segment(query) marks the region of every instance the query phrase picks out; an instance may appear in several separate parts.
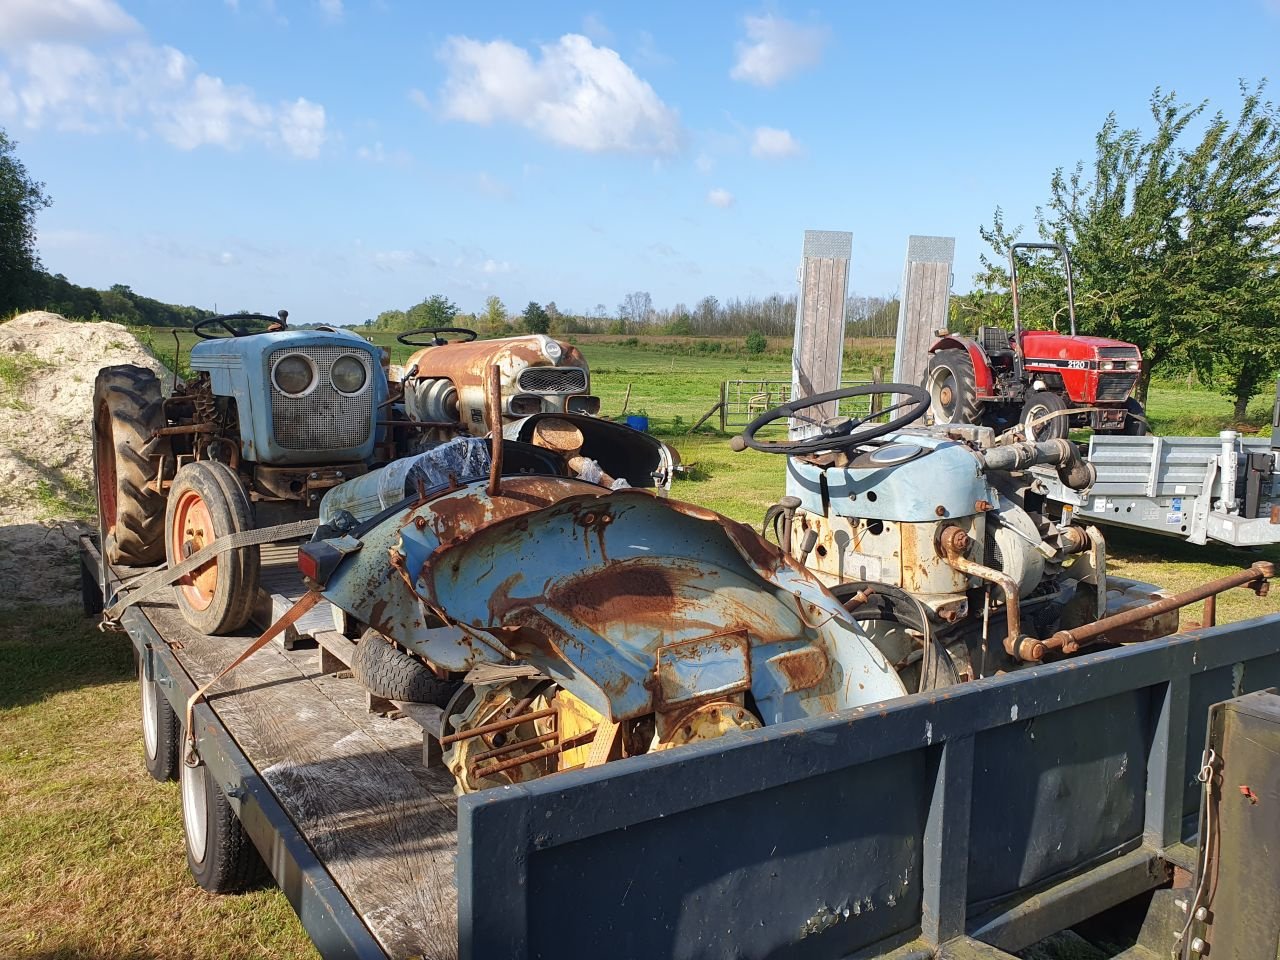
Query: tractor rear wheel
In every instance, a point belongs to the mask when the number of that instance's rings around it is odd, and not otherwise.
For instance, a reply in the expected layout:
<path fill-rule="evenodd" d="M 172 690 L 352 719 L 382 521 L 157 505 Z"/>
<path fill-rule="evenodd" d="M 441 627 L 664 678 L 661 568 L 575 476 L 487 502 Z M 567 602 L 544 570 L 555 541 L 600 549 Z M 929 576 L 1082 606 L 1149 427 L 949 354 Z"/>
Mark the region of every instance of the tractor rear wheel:
<path fill-rule="evenodd" d="M 239 478 L 225 463 L 205 459 L 185 465 L 177 472 L 170 489 L 165 520 L 165 546 L 169 567 L 173 567 L 213 541 L 254 527 L 251 507 Z M 235 631 L 248 622 L 257 597 L 260 566 L 259 547 L 250 545 L 222 553 L 178 580 L 174 587 L 177 604 L 186 621 L 199 632 L 213 635 Z"/>
<path fill-rule="evenodd" d="M 1030 426 L 1033 422 L 1050 415 L 1060 413 L 1068 409 L 1068 405 L 1060 395 L 1046 390 L 1033 393 L 1024 405 L 1021 417 L 1024 432 L 1028 440 L 1036 442 L 1067 438 L 1069 431 L 1068 415 L 1056 416 L 1035 426 Z"/>
<path fill-rule="evenodd" d="M 165 557 L 164 536 L 165 497 L 150 486 L 157 477 L 161 461 L 155 455 L 168 453 L 168 439 L 159 437 L 145 454 L 154 431 L 166 425 L 160 381 L 150 369 L 132 364 L 104 367 L 96 376 L 94 394 L 94 463 L 102 548 L 109 563 L 141 567 L 159 562 Z"/>
<path fill-rule="evenodd" d="M 960 349 L 948 349 L 939 351 L 931 356 L 926 372 L 924 386 L 931 398 L 930 410 L 934 423 L 978 423 L 980 412 L 977 398 L 976 377 L 973 361 L 967 351 Z"/>

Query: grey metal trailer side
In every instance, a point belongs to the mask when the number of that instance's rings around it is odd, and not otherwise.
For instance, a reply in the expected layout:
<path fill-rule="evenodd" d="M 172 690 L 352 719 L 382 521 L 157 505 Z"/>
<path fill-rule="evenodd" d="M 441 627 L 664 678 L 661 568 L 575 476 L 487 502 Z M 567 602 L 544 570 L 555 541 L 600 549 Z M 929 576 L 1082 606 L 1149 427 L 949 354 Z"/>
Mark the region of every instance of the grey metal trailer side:
<path fill-rule="evenodd" d="M 1175 870 L 1194 871 L 1206 720 L 1212 704 L 1280 684 L 1280 615 L 1102 651 L 854 711 L 813 718 L 454 799 L 446 775 L 423 766 L 418 726 L 369 715 L 356 683 L 318 668 L 314 652 L 267 646 L 195 710 L 196 749 L 325 957 L 798 957 L 1000 957 L 1138 894 L 1169 883 Z M 180 714 L 190 693 L 242 649 L 246 638 L 194 635 L 167 602 L 130 607 L 121 622 L 166 698 Z M 84 567 L 96 579 L 99 561 L 87 544 Z M 106 570 L 108 590 L 118 584 L 120 571 Z"/>

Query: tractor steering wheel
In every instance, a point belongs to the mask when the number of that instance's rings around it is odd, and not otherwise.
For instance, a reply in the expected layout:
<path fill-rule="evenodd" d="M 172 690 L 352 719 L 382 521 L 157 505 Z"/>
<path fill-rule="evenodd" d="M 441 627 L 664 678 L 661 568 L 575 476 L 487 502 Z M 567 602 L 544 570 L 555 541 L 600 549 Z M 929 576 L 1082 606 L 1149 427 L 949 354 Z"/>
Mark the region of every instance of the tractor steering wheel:
<path fill-rule="evenodd" d="M 894 383 L 883 383 L 832 391 L 799 399 L 767 411 L 747 426 L 740 437 L 733 438 L 731 444 L 735 450 L 750 448 L 764 452 L 796 456 L 845 449 L 897 430 L 922 417 L 929 408 L 931 398 L 927 391 L 918 386 Z M 899 394 L 908 398 L 861 418 L 838 415 L 821 421 L 798 415 L 798 411 L 825 403 L 863 396 L 873 396 L 881 394 Z M 756 433 L 768 424 L 790 417 L 819 427 L 819 435 L 806 439 L 781 442 L 765 442 L 756 439 Z M 863 429 L 867 422 L 906 407 L 906 412 L 887 423 L 875 424 Z"/>
<path fill-rule="evenodd" d="M 399 343 L 406 345 L 419 347 L 432 346 L 442 346 L 452 342 L 471 342 L 477 340 L 477 333 L 471 329 L 447 327 L 445 328 L 419 328 L 399 334 L 396 338 Z M 458 341 L 445 341 L 439 334 L 458 334 L 464 337 Z M 432 339 L 428 342 L 420 342 L 410 339 L 424 333 L 432 334 Z"/>
<path fill-rule="evenodd" d="M 208 340 L 223 338 L 205 328 L 217 326 L 226 331 L 228 336 L 235 338 L 254 335 L 241 327 L 235 326 L 230 321 L 241 320 L 263 321 L 269 324 L 281 324 L 281 318 L 254 313 L 239 313 L 228 315 L 221 315 L 202 319 L 193 324 L 193 331 L 202 339 Z"/>

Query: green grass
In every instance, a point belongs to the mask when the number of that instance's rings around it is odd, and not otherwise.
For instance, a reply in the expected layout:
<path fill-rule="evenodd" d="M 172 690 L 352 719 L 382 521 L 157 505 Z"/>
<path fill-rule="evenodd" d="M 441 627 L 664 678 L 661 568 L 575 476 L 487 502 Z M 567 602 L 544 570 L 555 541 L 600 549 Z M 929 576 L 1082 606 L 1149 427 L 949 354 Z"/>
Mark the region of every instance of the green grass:
<path fill-rule="evenodd" d="M 157 784 L 143 766 L 131 644 L 125 635 L 100 633 L 74 609 L 25 608 L 4 610 L 5 631 L 0 636 L 0 905 L 0 956 L 17 960 L 114 960 L 118 958 L 314 958 L 315 954 L 283 894 L 264 888 L 238 897 L 214 897 L 197 888 L 186 869 L 177 784 Z"/>
<path fill-rule="evenodd" d="M 49 367 L 47 363 L 27 353 L 0 353 L 0 405 L 25 412 L 30 411 L 30 407 L 22 398 L 22 392 L 34 374 L 40 370 Z"/>
<path fill-rule="evenodd" d="M 32 491 L 33 498 L 37 506 L 39 519 L 65 519 L 90 520 L 96 517 L 97 509 L 95 492 L 89 483 L 69 474 L 58 473 L 56 480 L 38 479 Z"/>

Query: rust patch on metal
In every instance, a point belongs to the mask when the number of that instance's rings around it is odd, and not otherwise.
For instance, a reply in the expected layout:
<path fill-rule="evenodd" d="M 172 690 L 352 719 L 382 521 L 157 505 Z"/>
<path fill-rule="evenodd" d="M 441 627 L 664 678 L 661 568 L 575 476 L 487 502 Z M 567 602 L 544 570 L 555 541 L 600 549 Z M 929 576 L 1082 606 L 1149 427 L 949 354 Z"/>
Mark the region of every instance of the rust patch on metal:
<path fill-rule="evenodd" d="M 781 654 L 772 658 L 769 662 L 777 667 L 787 679 L 789 691 L 809 689 L 821 683 L 827 676 L 829 664 L 827 655 L 820 647 L 811 646 Z"/>

